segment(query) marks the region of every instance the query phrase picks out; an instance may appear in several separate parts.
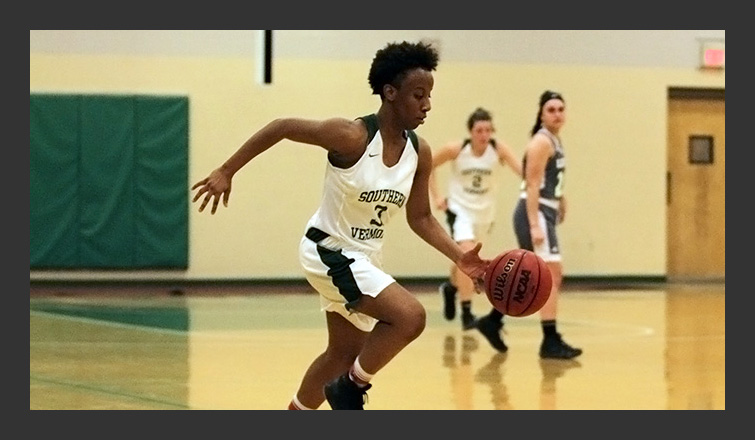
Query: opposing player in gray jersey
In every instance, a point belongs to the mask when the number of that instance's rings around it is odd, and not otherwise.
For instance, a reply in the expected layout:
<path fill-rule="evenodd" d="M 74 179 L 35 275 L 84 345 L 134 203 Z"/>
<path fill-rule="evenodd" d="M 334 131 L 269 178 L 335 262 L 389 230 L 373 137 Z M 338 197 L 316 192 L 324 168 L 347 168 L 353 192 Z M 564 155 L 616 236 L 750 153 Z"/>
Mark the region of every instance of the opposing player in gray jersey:
<path fill-rule="evenodd" d="M 412 131 L 423 123 L 431 108 L 430 97 L 434 81 L 432 73 L 437 67 L 438 53 L 429 43 L 390 43 L 375 54 L 368 77 L 373 93 L 380 96 L 381 104 L 376 113 L 352 120 L 337 118 L 316 121 L 296 118 L 277 118 L 255 133 L 222 165 L 191 187 L 197 190 L 192 201 L 201 200 L 200 213 L 210 204 L 213 215 L 221 201 L 227 206 L 231 189 L 231 179 L 244 165 L 283 139 L 319 146 L 328 151 L 322 202 L 308 223 L 300 243 L 299 256 L 306 278 L 319 293 L 328 329 L 328 347 L 309 365 L 288 409 L 316 409 L 327 399 L 332 409 L 362 409 L 371 378 L 425 330 L 426 312 L 421 303 L 382 268 L 381 250 L 389 221 L 404 208 L 409 226 L 420 237 L 460 267 L 465 274 L 475 280 L 482 277 L 489 261 L 479 258 L 480 245 L 465 252 L 448 234 L 431 212 L 428 183 L 432 167 L 432 154 L 429 145 Z"/>
<path fill-rule="evenodd" d="M 538 112 L 524 156 L 522 190 L 513 212 L 513 225 L 519 247 L 533 251 L 547 263 L 553 278 L 553 282 L 550 297 L 539 313 L 543 335 L 539 352 L 540 358 L 571 359 L 580 355 L 583 350 L 567 345 L 556 328 L 557 306 L 563 275 L 561 255 L 555 227 L 564 220 L 567 206 L 564 194 L 565 156 L 559 133 L 565 122 L 565 101 L 559 93 L 547 90 L 540 96 Z M 503 324 L 503 315 L 493 307 L 490 313 L 478 320 L 478 328 L 498 351 L 505 352 L 507 348 L 500 335 Z"/>
<path fill-rule="evenodd" d="M 488 237 L 494 225 L 496 203 L 500 179 L 499 171 L 507 164 L 518 176 L 522 176 L 522 164 L 505 142 L 492 138 L 495 132 L 491 113 L 484 108 L 477 108 L 467 119 L 468 138 L 458 141 L 450 142 L 437 150 L 433 155 L 433 170 L 447 162 L 452 166 L 446 195 L 437 189 L 437 182 L 435 170 L 431 176 L 430 183 L 431 196 L 437 208 L 445 212 L 449 231 L 456 242 L 465 250 L 471 249 L 479 242 L 484 242 Z M 461 323 L 464 330 L 475 328 L 476 322 L 472 309 L 472 303 L 475 292 L 474 282 L 454 265 L 451 268 L 449 280 L 441 284 L 440 289 L 444 305 L 444 317 L 448 320 L 454 319 L 456 312 L 456 294 L 458 293 L 461 310 Z"/>

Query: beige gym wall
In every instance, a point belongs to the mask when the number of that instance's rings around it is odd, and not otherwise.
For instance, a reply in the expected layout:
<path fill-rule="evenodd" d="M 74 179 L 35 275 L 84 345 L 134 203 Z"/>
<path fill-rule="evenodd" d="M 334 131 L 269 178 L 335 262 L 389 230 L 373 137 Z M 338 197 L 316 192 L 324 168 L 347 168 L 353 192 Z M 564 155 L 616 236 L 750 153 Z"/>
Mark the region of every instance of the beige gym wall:
<path fill-rule="evenodd" d="M 559 231 L 566 276 L 663 276 L 666 262 L 665 200 L 667 92 L 668 87 L 725 88 L 725 72 L 700 69 L 451 62 L 441 60 L 435 79 L 431 112 L 425 124 L 416 131 L 435 147 L 466 135 L 465 118 L 479 105 L 492 111 L 498 135 L 521 156 L 536 114 L 539 94 L 547 88 L 562 92 L 567 104 L 567 122 L 562 132 L 567 156 L 566 192 L 570 210 Z M 30 53 L 30 92 L 187 95 L 190 100 L 190 179 L 187 188 L 219 165 L 256 130 L 274 118 L 286 116 L 321 118 L 336 116 L 352 118 L 376 111 L 380 98 L 372 96 L 366 79 L 371 60 L 275 59 L 273 85 L 258 84 L 254 58 L 50 54 Z M 306 222 L 319 203 L 326 151 L 312 146 L 283 141 L 243 168 L 235 178 L 229 208 L 221 208 L 214 216 L 190 206 L 190 268 L 184 272 L 91 273 L 31 272 L 31 279 L 148 279 L 165 277 L 205 280 L 302 278 L 296 251 Z M 411 232 L 402 219 L 394 220 L 385 250 L 385 269 L 397 277 L 440 277 L 446 275 L 449 262 Z M 499 193 L 498 224 L 482 252 L 487 257 L 516 246 L 511 226 L 511 210 L 518 193 L 518 180 L 505 169 Z M 447 173 L 445 169 L 438 174 L 443 184 Z"/>

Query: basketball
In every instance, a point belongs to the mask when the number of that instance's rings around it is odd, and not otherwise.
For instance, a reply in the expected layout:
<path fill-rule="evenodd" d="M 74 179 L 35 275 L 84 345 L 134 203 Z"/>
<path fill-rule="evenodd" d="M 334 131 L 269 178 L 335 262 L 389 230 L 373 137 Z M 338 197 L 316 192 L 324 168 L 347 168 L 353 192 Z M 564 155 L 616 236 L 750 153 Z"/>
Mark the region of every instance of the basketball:
<path fill-rule="evenodd" d="M 502 253 L 495 257 L 490 263 L 483 278 L 485 292 L 493 307 L 505 315 L 519 317 L 528 316 L 540 310 L 549 298 L 552 285 L 552 279 L 550 271 L 544 260 L 531 251 L 523 249 L 514 249 Z"/>

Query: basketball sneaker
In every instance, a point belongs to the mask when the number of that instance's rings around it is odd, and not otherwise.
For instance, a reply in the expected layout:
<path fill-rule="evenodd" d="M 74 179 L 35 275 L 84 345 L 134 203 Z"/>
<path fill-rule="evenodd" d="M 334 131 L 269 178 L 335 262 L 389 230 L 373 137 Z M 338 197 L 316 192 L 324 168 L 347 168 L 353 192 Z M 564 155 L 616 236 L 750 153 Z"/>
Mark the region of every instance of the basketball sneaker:
<path fill-rule="evenodd" d="M 477 319 L 474 315 L 470 314 L 462 314 L 461 320 L 462 322 L 462 329 L 465 330 L 473 329 L 477 327 Z"/>
<path fill-rule="evenodd" d="M 560 359 L 572 359 L 582 354 L 582 349 L 573 347 L 564 342 L 560 333 L 557 333 L 553 336 L 545 337 L 542 342 L 539 353 L 541 358 Z"/>
<path fill-rule="evenodd" d="M 328 402 L 333 410 L 364 410 L 364 405 L 368 399 L 366 392 L 373 385 L 369 384 L 364 387 L 360 387 L 349 378 L 347 372 L 324 386 L 324 393 Z"/>
<path fill-rule="evenodd" d="M 457 288 L 447 281 L 445 281 L 439 286 L 439 291 L 443 299 L 444 305 L 444 316 L 446 320 L 453 320 L 456 314 L 456 296 Z"/>
<path fill-rule="evenodd" d="M 476 327 L 496 350 L 503 353 L 507 351 L 507 347 L 501 337 L 500 333 L 503 326 L 503 322 L 493 319 L 488 315 L 486 315 L 476 321 Z"/>

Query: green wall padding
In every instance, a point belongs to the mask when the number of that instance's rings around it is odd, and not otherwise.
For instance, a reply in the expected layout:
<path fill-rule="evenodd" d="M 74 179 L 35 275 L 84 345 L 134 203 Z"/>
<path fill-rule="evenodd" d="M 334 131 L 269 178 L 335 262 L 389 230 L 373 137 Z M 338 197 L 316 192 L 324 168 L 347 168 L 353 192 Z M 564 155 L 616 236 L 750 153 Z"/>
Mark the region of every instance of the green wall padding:
<path fill-rule="evenodd" d="M 188 265 L 188 97 L 30 94 L 30 269 L 185 269 Z"/>
<path fill-rule="evenodd" d="M 80 99 L 75 97 L 58 97 L 54 99 L 32 96 L 30 102 L 30 242 L 31 268 L 42 265 L 49 265 L 63 267 L 76 267 L 79 260 L 78 246 L 79 242 L 78 172 L 79 158 L 79 115 Z"/>
<path fill-rule="evenodd" d="M 134 250 L 136 260 L 147 266 L 163 266 L 188 267 L 188 214 L 189 210 L 188 179 L 188 99 L 170 101 L 158 98 L 142 96 L 136 99 L 137 114 L 140 122 L 138 126 L 136 155 L 141 166 L 136 169 L 136 208 L 136 246 Z M 170 243 L 166 243 L 163 237 L 181 237 L 181 240 L 174 239 Z M 171 253 L 166 253 L 163 248 L 166 244 L 170 245 Z"/>

